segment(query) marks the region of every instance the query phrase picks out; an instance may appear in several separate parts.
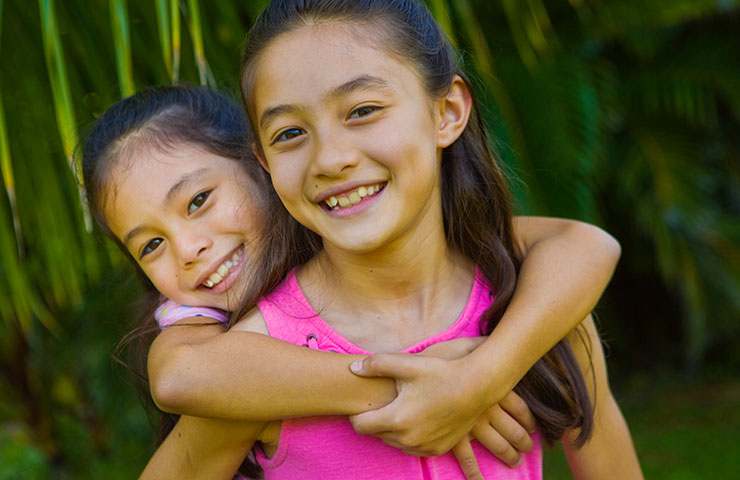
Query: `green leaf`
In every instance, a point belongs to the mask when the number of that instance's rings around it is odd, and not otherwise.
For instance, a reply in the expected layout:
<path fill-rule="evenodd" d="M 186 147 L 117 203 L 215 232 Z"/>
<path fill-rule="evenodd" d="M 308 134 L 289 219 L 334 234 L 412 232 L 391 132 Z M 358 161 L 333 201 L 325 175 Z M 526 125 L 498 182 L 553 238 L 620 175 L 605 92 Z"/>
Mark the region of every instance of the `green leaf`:
<path fill-rule="evenodd" d="M 67 73 L 61 40 L 58 30 L 54 8 L 54 0 L 39 0 L 42 36 L 45 56 L 53 97 L 57 123 L 63 147 L 69 166 L 75 175 L 79 186 L 83 185 L 81 166 L 76 163 L 74 157 L 74 151 L 79 140 Z M 83 212 L 87 230 L 92 232 L 92 221 L 82 192 L 80 189 L 79 197 Z"/>
<path fill-rule="evenodd" d="M 213 88 L 217 86 L 205 55 L 200 9 L 198 0 L 188 0 L 188 11 L 187 22 L 189 30 L 193 43 L 194 53 L 200 79 L 201 85 L 207 85 Z"/>
<path fill-rule="evenodd" d="M 116 59 L 116 64 L 118 75 L 120 91 L 123 97 L 127 97 L 133 95 L 136 91 L 133 78 L 133 71 L 131 53 L 131 46 L 129 28 L 129 23 L 126 0 L 110 0 L 109 7 Z"/>
<path fill-rule="evenodd" d="M 159 38 L 162 54 L 166 69 L 170 77 L 171 82 L 174 82 L 173 71 L 172 42 L 170 23 L 170 17 L 168 11 L 167 0 L 156 0 L 156 9 Z"/>
<path fill-rule="evenodd" d="M 172 83 L 175 84 L 179 82 L 180 72 L 181 40 L 181 22 L 179 4 L 179 0 L 170 0 L 170 14 L 172 30 L 172 40 L 171 44 L 173 57 L 172 62 Z"/>

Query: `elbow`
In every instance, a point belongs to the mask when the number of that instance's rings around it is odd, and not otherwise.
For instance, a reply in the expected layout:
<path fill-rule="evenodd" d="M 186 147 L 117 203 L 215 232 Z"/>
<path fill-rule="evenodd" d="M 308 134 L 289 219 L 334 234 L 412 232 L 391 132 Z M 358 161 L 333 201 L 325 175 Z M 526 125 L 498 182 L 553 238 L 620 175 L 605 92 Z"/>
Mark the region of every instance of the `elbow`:
<path fill-rule="evenodd" d="M 617 264 L 621 256 L 622 250 L 621 244 L 619 242 L 616 238 L 604 230 L 598 227 L 593 227 L 598 230 L 603 246 L 605 258 L 616 267 Z"/>
<path fill-rule="evenodd" d="M 150 392 L 155 405 L 164 412 L 176 414 L 187 414 L 187 409 L 192 391 L 188 386 L 188 375 L 183 373 L 187 368 L 187 347 L 183 346 L 171 349 L 165 360 L 157 362 L 150 362 L 148 370 Z"/>
<path fill-rule="evenodd" d="M 618 240 L 613 236 L 600 227 L 590 224 L 582 222 L 574 222 L 571 228 L 575 229 L 574 234 L 581 238 L 585 237 L 591 239 L 593 245 L 595 249 L 595 253 L 613 268 L 615 268 L 621 256 L 622 250 L 621 246 Z"/>

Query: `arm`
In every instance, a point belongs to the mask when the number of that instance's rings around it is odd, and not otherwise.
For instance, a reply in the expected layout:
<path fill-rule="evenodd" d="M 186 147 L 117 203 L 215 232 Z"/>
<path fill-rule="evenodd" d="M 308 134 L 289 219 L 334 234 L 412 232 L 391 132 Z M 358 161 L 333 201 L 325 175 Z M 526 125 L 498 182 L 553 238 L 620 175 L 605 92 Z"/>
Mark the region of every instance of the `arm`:
<path fill-rule="evenodd" d="M 483 344 L 469 355 L 454 361 L 425 358 L 400 357 L 396 355 L 374 355 L 353 365 L 353 372 L 368 376 L 389 376 L 396 379 L 399 392 L 397 399 L 384 408 L 352 417 L 356 431 L 362 433 L 378 435 L 387 442 L 407 445 L 407 450 L 420 454 L 438 454 L 446 451 L 468 432 L 484 410 L 498 403 L 518 382 L 533 364 L 582 321 L 596 304 L 611 277 L 620 253 L 619 243 L 601 229 L 579 222 L 547 218 L 519 217 L 515 219 L 515 233 L 525 258 L 522 264 L 514 296 L 495 330 Z"/>
<path fill-rule="evenodd" d="M 152 396 L 159 408 L 166 412 L 203 417 L 257 421 L 278 419 L 295 416 L 356 413 L 385 405 L 396 396 L 394 380 L 377 378 L 370 381 L 351 375 L 347 365 L 362 356 L 316 351 L 269 337 L 261 314 L 255 309 L 228 331 L 208 318 L 198 317 L 184 320 L 164 330 L 155 340 L 149 352 L 148 369 Z"/>
<path fill-rule="evenodd" d="M 569 341 L 584 374 L 584 378 L 589 389 L 594 406 L 594 427 L 592 436 L 582 448 L 575 448 L 570 440 L 574 438 L 578 432 L 570 432 L 563 441 L 564 449 L 575 480 L 590 479 L 596 480 L 616 478 L 628 480 L 641 480 L 643 477 L 626 422 L 610 390 L 608 380 L 605 360 L 600 340 L 592 319 L 590 317 L 582 324 L 586 331 L 590 348 L 590 353 L 576 335 L 569 336 Z"/>
<path fill-rule="evenodd" d="M 264 425 L 259 423 L 228 421 L 182 416 L 163 443 L 159 447 L 139 478 L 140 480 L 204 478 L 215 479 L 232 479 L 243 460 L 259 436 Z"/>

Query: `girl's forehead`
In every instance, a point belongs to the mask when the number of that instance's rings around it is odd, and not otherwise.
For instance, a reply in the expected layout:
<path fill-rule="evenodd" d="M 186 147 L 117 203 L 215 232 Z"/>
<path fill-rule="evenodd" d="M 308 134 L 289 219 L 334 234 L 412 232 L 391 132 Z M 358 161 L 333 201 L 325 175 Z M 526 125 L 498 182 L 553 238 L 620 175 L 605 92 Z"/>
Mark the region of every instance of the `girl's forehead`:
<path fill-rule="evenodd" d="M 252 99 L 258 123 L 262 111 L 284 104 L 302 103 L 308 101 L 320 103 L 346 83 L 361 76 L 379 79 L 376 85 L 398 90 L 402 94 L 421 85 L 421 81 L 414 67 L 395 56 L 379 39 L 372 40 L 373 32 L 377 38 L 377 29 L 360 22 L 343 22 L 337 21 L 302 26 L 282 34 L 273 40 L 259 56 L 253 67 L 253 77 Z"/>

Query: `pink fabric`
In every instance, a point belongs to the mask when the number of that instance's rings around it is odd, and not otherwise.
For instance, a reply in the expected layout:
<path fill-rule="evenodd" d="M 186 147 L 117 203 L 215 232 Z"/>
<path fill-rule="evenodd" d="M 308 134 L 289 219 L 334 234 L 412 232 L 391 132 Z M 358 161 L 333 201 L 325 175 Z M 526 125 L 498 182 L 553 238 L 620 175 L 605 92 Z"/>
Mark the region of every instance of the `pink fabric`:
<path fill-rule="evenodd" d="M 265 472 L 265 480 L 298 480 L 305 479 L 340 480 L 403 479 L 436 480 L 465 479 L 454 456 L 450 454 L 434 457 L 418 457 L 407 455 L 397 449 L 387 446 L 378 438 L 356 434 L 347 418 L 343 416 L 327 417 L 308 417 L 283 420 L 277 452 L 269 459 L 258 449 L 256 457 Z M 303 294 L 293 272 L 280 285 L 257 305 L 265 319 L 270 335 L 288 342 L 321 350 L 343 353 L 366 354 L 370 353 L 353 344 L 336 332 L 316 314 Z M 406 349 L 405 353 L 417 353 L 432 344 L 461 337 L 479 336 L 479 317 L 492 302 L 493 295 L 478 271 L 473 288 L 467 304 L 458 320 L 444 331 Z M 542 479 L 542 448 L 539 434 L 533 434 L 534 450 L 524 456 L 524 462 L 516 469 L 511 469 L 502 463 L 475 441 L 472 445 L 485 479 Z"/>
<path fill-rule="evenodd" d="M 182 319 L 200 316 L 208 317 L 223 323 L 227 323 L 228 319 L 227 314 L 223 311 L 218 309 L 205 307 L 197 307 L 185 306 L 171 300 L 167 300 L 156 309 L 155 318 L 160 328 L 162 329 Z"/>

